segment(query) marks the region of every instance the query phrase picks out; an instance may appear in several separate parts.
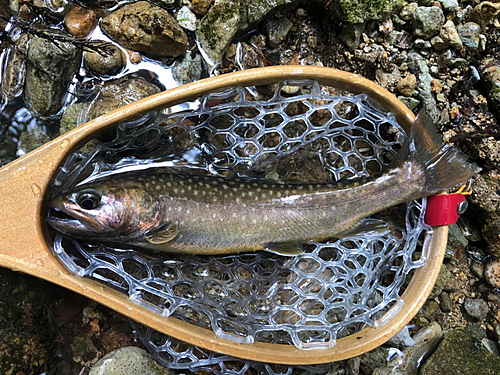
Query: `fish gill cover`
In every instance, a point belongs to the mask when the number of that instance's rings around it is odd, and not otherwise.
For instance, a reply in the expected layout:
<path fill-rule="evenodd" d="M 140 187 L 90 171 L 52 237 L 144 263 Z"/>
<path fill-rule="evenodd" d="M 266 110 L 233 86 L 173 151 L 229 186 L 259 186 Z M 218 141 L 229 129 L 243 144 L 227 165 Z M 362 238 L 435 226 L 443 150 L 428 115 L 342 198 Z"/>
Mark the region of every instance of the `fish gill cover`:
<path fill-rule="evenodd" d="M 53 249 L 56 256 L 69 270 L 83 277 L 90 277 L 126 294 L 136 303 L 166 316 L 173 316 L 195 325 L 213 330 L 217 336 L 243 343 L 262 342 L 294 345 L 299 348 L 319 348 L 334 345 L 337 339 L 357 332 L 367 325 L 383 324 L 380 318 L 392 307 L 401 302 L 402 287 L 410 271 L 424 264 L 426 257 L 425 238 L 429 239 L 432 229 L 422 222 L 426 204 L 425 199 L 398 206 L 377 215 L 377 219 L 387 222 L 389 230 L 382 233 L 368 233 L 322 243 L 310 242 L 299 244 L 304 252 L 291 258 L 263 251 L 231 255 L 185 255 L 151 252 L 84 241 L 55 232 Z M 341 93 L 312 81 L 302 81 L 255 88 L 236 87 L 204 96 L 190 102 L 122 124 L 76 150 L 65 160 L 53 182 L 52 195 L 105 175 L 159 166 L 177 169 L 195 174 L 274 180 L 280 182 L 320 182 L 371 176 L 380 173 L 396 155 L 406 135 L 393 116 L 380 110 L 366 96 Z M 210 368 L 214 373 L 243 374 L 251 363 L 245 361 L 234 367 L 234 358 L 210 352 L 139 326 L 139 336 L 155 357 L 168 367 L 180 369 Z M 281 366 L 279 370 L 266 369 L 269 374 L 289 374 L 290 368 Z"/>

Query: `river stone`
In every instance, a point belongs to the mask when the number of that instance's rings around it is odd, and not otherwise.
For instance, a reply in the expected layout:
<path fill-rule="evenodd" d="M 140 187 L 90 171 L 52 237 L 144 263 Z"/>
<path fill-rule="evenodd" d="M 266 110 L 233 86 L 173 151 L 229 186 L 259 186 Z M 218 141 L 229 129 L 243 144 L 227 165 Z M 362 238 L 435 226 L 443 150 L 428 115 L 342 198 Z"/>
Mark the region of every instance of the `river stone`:
<path fill-rule="evenodd" d="M 202 18 L 196 31 L 196 34 L 207 59 L 207 63 L 213 66 L 218 65 L 222 59 L 222 57 L 238 30 L 240 19 L 240 0 L 222 0 L 212 6 L 206 15 Z"/>
<path fill-rule="evenodd" d="M 245 31 L 256 26 L 268 16 L 277 11 L 277 9 L 288 5 L 292 6 L 299 2 L 295 0 L 275 0 L 271 1 L 267 0 L 237 0 L 239 1 L 231 0 L 236 4 L 238 1 L 240 12 L 239 30 Z M 321 0 L 312 0 L 316 2 Z"/>
<path fill-rule="evenodd" d="M 116 74 L 120 72 L 124 67 L 126 62 L 124 56 L 122 52 L 117 46 L 113 45 L 107 44 L 109 51 L 106 52 L 88 51 L 84 53 L 84 64 L 90 69 L 94 72 L 98 74 L 111 76 Z"/>
<path fill-rule="evenodd" d="M 497 2 L 483 1 L 476 6 L 471 13 L 469 20 L 478 24 L 483 30 L 500 12 L 500 3 Z"/>
<path fill-rule="evenodd" d="M 486 318 L 489 311 L 489 307 L 486 301 L 482 299 L 466 298 L 464 304 L 464 308 L 467 313 L 473 320 L 480 321 Z"/>
<path fill-rule="evenodd" d="M 139 2 L 127 5 L 112 13 L 102 19 L 102 27 L 110 37 L 129 49 L 146 53 L 153 56 L 170 56 L 175 57 L 186 53 L 188 40 L 187 36 L 174 18 L 167 11 L 160 7 L 145 1 Z"/>
<path fill-rule="evenodd" d="M 86 9 L 81 7 L 75 7 L 67 13 L 64 19 L 64 23 L 69 33 L 73 35 L 78 38 L 84 38 L 88 36 L 93 29 L 94 29 L 98 22 L 97 16 L 95 12 L 90 9 Z"/>
<path fill-rule="evenodd" d="M 457 31 L 460 38 L 462 42 L 464 47 L 468 50 L 473 51 L 477 51 L 479 47 L 480 37 L 480 26 L 476 23 L 472 22 L 468 22 L 463 25 L 457 27 Z"/>
<path fill-rule="evenodd" d="M 353 0 L 337 0 L 335 1 L 323 0 L 328 11 L 332 12 L 332 17 L 335 22 L 363 23 L 370 20 L 379 20 L 385 16 L 393 13 L 402 6 L 403 2 L 402 0 L 381 0 L 375 1 Z"/>
<path fill-rule="evenodd" d="M 27 66 L 27 73 L 24 94 L 25 101 L 29 109 L 42 117 L 46 117 L 58 114 L 63 106 L 65 97 L 72 77 L 78 69 L 81 61 L 81 50 L 76 47 L 71 43 L 65 42 L 58 42 L 56 44 L 46 39 L 33 36 L 30 40 L 28 52 L 28 58 L 31 63 Z"/>
<path fill-rule="evenodd" d="M 340 35 L 341 40 L 344 42 L 352 53 L 358 48 L 362 34 L 365 30 L 365 24 L 363 23 L 357 24 L 345 23 L 342 25 L 342 29 Z M 394 30 L 388 35 L 388 39 L 392 32 L 401 33 L 403 32 L 398 32 L 395 30 Z M 394 38 L 398 38 L 395 35 Z"/>
<path fill-rule="evenodd" d="M 204 16 L 207 12 L 212 2 L 212 0 L 193 0 L 192 3 L 192 8 L 193 12 L 201 16 Z"/>
<path fill-rule="evenodd" d="M 426 111 L 430 116 L 434 124 L 439 125 L 448 124 L 449 120 L 448 109 L 440 110 L 436 105 L 436 101 L 432 93 L 432 88 L 431 83 L 433 78 L 430 74 L 427 60 L 418 53 L 416 52 L 412 52 L 408 54 L 408 65 L 410 72 L 414 74 L 417 79 L 416 94 L 422 103 Z"/>
<path fill-rule="evenodd" d="M 488 351 L 481 342 L 476 340 L 471 336 L 465 332 L 460 330 L 450 330 L 445 334 L 444 339 L 433 354 L 422 366 L 419 375 L 440 375 L 444 374 L 465 375 L 488 375 L 500 373 L 500 359 Z"/>
<path fill-rule="evenodd" d="M 449 20 L 442 26 L 441 32 L 440 30 L 440 35 L 444 42 L 446 43 L 453 48 L 456 49 L 460 50 L 463 46 L 463 44 L 458 34 L 457 30 L 453 21 Z"/>
<path fill-rule="evenodd" d="M 286 36 L 294 24 L 288 19 L 288 18 L 284 17 L 279 19 L 271 19 L 266 22 L 266 26 L 267 32 L 268 43 L 271 48 L 276 48 Z"/>
<path fill-rule="evenodd" d="M 445 21 L 444 15 L 441 9 L 437 7 L 432 6 L 430 7 L 418 7 L 412 14 L 412 22 L 413 32 L 414 36 L 424 39 L 428 39 L 440 33 L 441 27 Z"/>
<path fill-rule="evenodd" d="M 446 42 L 439 36 L 437 35 L 438 36 L 434 36 L 430 41 L 432 47 L 438 51 L 441 51 L 447 48 L 448 46 Z"/>
<path fill-rule="evenodd" d="M 452 13 L 456 13 L 459 9 L 458 1 L 456 0 L 438 0 L 442 7 L 444 11 Z"/>
<path fill-rule="evenodd" d="M 108 354 L 99 360 L 90 370 L 89 375 L 173 375 L 175 374 L 174 370 L 169 369 L 160 365 L 143 349 L 136 347 L 131 346 L 121 348 Z"/>
<path fill-rule="evenodd" d="M 187 52 L 183 58 L 176 60 L 173 66 L 172 71 L 172 75 L 174 79 L 177 83 L 181 85 L 196 81 L 200 79 L 202 71 L 202 66 L 201 55 L 197 54 L 193 59 L 191 52 Z"/>
<path fill-rule="evenodd" d="M 402 20 L 407 21 L 409 21 L 410 20 L 413 13 L 418 7 L 418 3 L 414 2 L 412 2 L 403 6 L 399 14 L 399 16 Z"/>
<path fill-rule="evenodd" d="M 482 235 L 488 246 L 487 248 L 493 257 L 500 258 L 500 172 L 493 170 L 485 174 L 481 175 L 477 175 L 473 177 L 473 193 L 470 197 L 470 202 L 472 205 L 471 210 L 478 219 L 478 223 L 481 228 Z"/>
<path fill-rule="evenodd" d="M 191 12 L 187 6 L 183 6 L 178 12 L 176 17 L 177 21 L 181 27 L 187 30 L 194 31 L 196 30 L 196 15 L 192 12 Z"/>
<path fill-rule="evenodd" d="M 118 108 L 157 93 L 161 90 L 155 85 L 141 78 L 134 78 L 124 77 L 120 79 L 105 82 L 103 87 L 98 96 L 93 102 L 86 120 L 89 121 Z"/>
<path fill-rule="evenodd" d="M 500 116 L 500 65 L 496 58 L 486 58 L 481 61 L 479 68 L 480 76 L 482 79 L 486 88 L 490 106 L 497 116 Z"/>
<path fill-rule="evenodd" d="M 22 34 L 14 46 L 13 44 L 5 50 L 5 66 L 0 84 L 1 94 L 4 99 L 8 100 L 12 100 L 18 97 L 22 94 L 26 75 L 26 50 L 28 39 L 28 34 Z"/>

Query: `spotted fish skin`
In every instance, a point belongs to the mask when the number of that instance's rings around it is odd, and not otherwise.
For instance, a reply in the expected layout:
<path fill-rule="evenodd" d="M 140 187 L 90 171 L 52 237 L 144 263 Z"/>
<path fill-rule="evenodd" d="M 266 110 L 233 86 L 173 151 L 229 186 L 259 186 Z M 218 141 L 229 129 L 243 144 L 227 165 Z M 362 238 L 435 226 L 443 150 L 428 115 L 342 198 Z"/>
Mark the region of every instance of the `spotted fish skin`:
<path fill-rule="evenodd" d="M 66 215 L 72 219 L 50 216 L 47 222 L 59 231 L 81 237 L 176 253 L 221 254 L 260 250 L 275 244 L 327 239 L 350 230 L 364 218 L 389 207 L 448 189 L 470 178 L 477 169 L 457 149 L 442 145 L 437 134 L 429 133 L 429 124 L 419 116 L 408 139 L 397 158 L 390 164 L 388 172 L 377 178 L 346 183 L 298 184 L 284 184 L 179 174 L 166 169 L 152 169 L 139 172 L 129 172 L 101 179 L 57 197 L 51 201 L 52 209 Z M 81 195 L 92 193 L 99 197 L 99 206 L 86 210 L 78 204 Z"/>

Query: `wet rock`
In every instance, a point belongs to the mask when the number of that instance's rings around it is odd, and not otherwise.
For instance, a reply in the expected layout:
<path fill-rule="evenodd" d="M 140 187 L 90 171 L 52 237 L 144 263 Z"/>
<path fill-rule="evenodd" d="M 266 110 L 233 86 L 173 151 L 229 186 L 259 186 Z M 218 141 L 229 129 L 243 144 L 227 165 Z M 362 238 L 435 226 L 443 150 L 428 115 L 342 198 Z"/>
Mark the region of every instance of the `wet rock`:
<path fill-rule="evenodd" d="M 1 95 L 3 99 L 8 101 L 19 97 L 22 93 L 26 75 L 26 50 L 28 39 L 27 34 L 22 34 L 15 44 L 8 47 L 5 51 L 4 59 L 5 63 L 5 67 L 3 70 L 3 75 L 0 84 Z"/>
<path fill-rule="evenodd" d="M 414 40 L 414 39 L 412 35 L 405 31 L 392 30 L 388 35 L 386 38 L 386 43 L 393 45 L 396 47 L 404 49 L 409 49 L 412 44 Z"/>
<path fill-rule="evenodd" d="M 437 301 L 432 300 L 428 300 L 424 305 L 422 309 L 422 312 L 425 318 L 429 321 L 434 321 L 441 310 L 439 305 Z"/>
<path fill-rule="evenodd" d="M 61 135 L 69 131 L 86 122 L 87 116 L 88 111 L 91 103 L 72 103 L 66 107 L 60 121 L 60 127 L 59 131 Z"/>
<path fill-rule="evenodd" d="M 382 347 L 378 347 L 378 348 L 363 354 L 360 356 L 361 362 L 361 366 L 365 369 L 365 373 L 370 374 L 372 373 L 374 369 L 384 366 L 386 363 L 387 353 L 387 349 Z"/>
<path fill-rule="evenodd" d="M 266 22 L 267 37 L 268 43 L 271 48 L 276 48 L 284 39 L 294 24 L 287 18 L 283 17 L 278 19 L 271 19 Z"/>
<path fill-rule="evenodd" d="M 268 66 L 268 62 L 260 49 L 254 47 L 244 42 L 241 42 L 237 51 L 237 55 L 236 59 L 239 69 L 242 70 Z"/>
<path fill-rule="evenodd" d="M 500 3 L 497 2 L 483 1 L 476 6 L 471 13 L 469 20 L 476 23 L 483 29 L 500 13 Z"/>
<path fill-rule="evenodd" d="M 343 21 L 355 24 L 371 20 L 376 20 L 380 19 L 386 15 L 392 14 L 396 10 L 401 7 L 404 1 L 396 0 L 383 0 L 374 2 L 359 0 L 346 0 L 332 1 L 324 0 L 328 10 L 333 13 L 333 18 L 336 22 Z"/>
<path fill-rule="evenodd" d="M 500 116 L 500 63 L 494 58 L 486 58 L 481 61 L 479 68 L 480 75 L 483 80 L 487 90 L 487 95 L 491 106 L 493 111 L 495 112 L 497 116 Z"/>
<path fill-rule="evenodd" d="M 483 338 L 481 341 L 481 342 L 484 346 L 487 349 L 493 354 L 498 357 L 500 354 L 497 343 L 493 340 L 487 338 Z"/>
<path fill-rule="evenodd" d="M 123 106 L 157 93 L 161 90 L 155 85 L 141 78 L 131 78 L 125 77 L 120 79 L 105 82 L 104 86 L 100 92 L 98 97 L 93 102 L 86 120 L 88 121 Z"/>
<path fill-rule="evenodd" d="M 354 52 L 358 47 L 360 43 L 360 39 L 362 34 L 365 30 L 365 23 L 357 24 L 344 23 L 342 26 L 342 31 L 340 35 L 341 40 L 344 42 L 351 52 Z M 395 32 L 395 30 L 392 31 Z"/>
<path fill-rule="evenodd" d="M 439 296 L 440 306 L 441 310 L 446 313 L 451 312 L 453 307 L 452 301 L 448 293 L 443 291 Z"/>
<path fill-rule="evenodd" d="M 119 73 L 124 67 L 126 63 L 122 52 L 117 46 L 113 45 L 107 45 L 107 50 L 102 52 L 92 51 L 88 51 L 84 53 L 84 64 L 90 69 L 94 72 L 101 75 L 106 75 L 110 76 Z"/>
<path fill-rule="evenodd" d="M 240 19 L 240 0 L 222 0 L 213 5 L 200 22 L 196 34 L 210 64 L 214 66 L 218 64 L 221 60 L 223 55 L 237 32 Z"/>
<path fill-rule="evenodd" d="M 187 6 L 183 6 L 178 12 L 176 17 L 177 21 L 182 28 L 192 31 L 196 31 L 196 15 L 190 11 L 188 7 Z"/>
<path fill-rule="evenodd" d="M 468 242 L 463 233 L 460 227 L 456 224 L 449 225 L 449 230 L 447 246 L 447 252 L 457 257 L 464 252 L 465 249 L 468 244 Z"/>
<path fill-rule="evenodd" d="M 446 42 L 439 36 L 434 36 L 430 41 L 432 47 L 438 51 L 441 51 L 447 48 L 448 46 Z"/>
<path fill-rule="evenodd" d="M 449 121 L 449 115 L 447 109 L 441 110 L 436 106 L 436 101 L 431 92 L 431 83 L 433 79 L 429 72 L 429 68 L 427 64 L 427 60 L 418 53 L 413 52 L 408 54 L 408 65 L 410 70 L 417 78 L 417 87 L 416 85 L 417 96 L 421 101 L 425 109 L 430 116 L 434 124 L 439 125 L 447 124 Z"/>
<path fill-rule="evenodd" d="M 457 27 L 457 31 L 460 38 L 465 48 L 471 51 L 477 51 L 479 47 L 480 35 L 480 26 L 476 23 L 472 22 L 468 22 L 463 25 Z"/>
<path fill-rule="evenodd" d="M 454 23 L 450 20 L 448 20 L 443 26 L 440 32 L 440 35 L 444 42 L 450 46 L 455 49 L 460 49 L 464 46 L 463 45 L 462 41 L 459 36 L 456 28 Z"/>
<path fill-rule="evenodd" d="M 432 6 L 430 7 L 418 7 L 412 14 L 412 22 L 413 32 L 414 36 L 424 39 L 428 39 L 440 33 L 441 27 L 445 21 L 444 15 L 441 9 L 437 7 Z"/>
<path fill-rule="evenodd" d="M 180 85 L 196 81 L 200 79 L 202 71 L 202 66 L 201 55 L 197 54 L 196 56 L 192 57 L 192 52 L 186 53 L 182 59 L 178 59 L 174 64 L 172 70 L 172 75 L 175 81 Z"/>
<path fill-rule="evenodd" d="M 484 271 L 485 267 L 484 264 L 476 262 L 473 261 L 471 264 L 470 269 L 475 276 L 479 278 L 483 278 L 484 276 Z"/>
<path fill-rule="evenodd" d="M 373 43 L 368 45 L 367 45 L 361 49 L 357 49 L 354 54 L 356 58 L 370 63 L 374 63 L 379 60 L 382 56 L 384 51 L 384 48 L 380 45 Z"/>
<path fill-rule="evenodd" d="M 456 0 L 438 0 L 442 7 L 444 11 L 452 13 L 456 13 L 459 9 L 458 1 Z"/>
<path fill-rule="evenodd" d="M 212 0 L 193 0 L 192 3 L 192 8 L 193 12 L 197 14 L 197 15 L 204 16 L 207 12 L 212 2 Z"/>
<path fill-rule="evenodd" d="M 481 231 L 484 239 L 488 245 L 489 252 L 496 258 L 500 258 L 500 175 L 498 171 L 492 170 L 485 174 L 481 175 L 477 175 L 473 177 L 473 193 L 470 197 L 470 202 L 473 206 L 472 209 L 478 219 L 478 223 L 481 227 Z M 488 280 L 488 275 L 485 276 Z"/>
<path fill-rule="evenodd" d="M 442 339 L 443 335 L 441 328 L 438 323 L 432 323 L 423 328 L 413 336 L 415 343 L 416 344 L 403 350 L 403 357 L 397 356 L 392 360 L 388 362 L 387 366 L 375 369 L 372 375 L 417 375 L 420 363 L 427 357 L 429 356 Z"/>
<path fill-rule="evenodd" d="M 20 156 L 24 155 L 32 151 L 50 141 L 49 136 L 37 126 L 29 129 L 29 130 L 22 132 L 19 138 L 19 143 L 18 148 L 17 155 Z"/>
<path fill-rule="evenodd" d="M 244 0 L 238 1 L 240 8 L 240 19 L 239 28 L 241 31 L 245 31 L 256 26 L 267 17 L 279 9 L 287 6 L 296 4 L 296 1 L 292 0 L 275 0 L 271 1 L 265 0 Z"/>
<path fill-rule="evenodd" d="M 141 1 L 133 4 L 126 5 L 118 10 L 108 15 L 102 19 L 102 26 L 111 38 L 117 41 L 125 47 L 133 50 L 147 53 L 153 56 L 171 56 L 175 57 L 185 53 L 187 49 L 188 38 L 177 22 L 167 11 L 162 8 L 145 1 Z"/>
<path fill-rule="evenodd" d="M 484 272 L 485 276 L 485 280 L 492 286 L 496 288 L 500 288 L 500 259 L 490 259 L 486 265 L 485 268 Z"/>
<path fill-rule="evenodd" d="M 410 97 L 413 95 L 415 88 L 417 84 L 416 76 L 415 75 L 410 73 L 405 77 L 400 80 L 397 85 L 396 88 L 401 94 L 405 96 Z"/>
<path fill-rule="evenodd" d="M 89 375 L 100 375 L 104 374 L 109 375 L 173 375 L 175 374 L 174 370 L 166 368 L 157 363 L 146 350 L 133 346 L 121 348 L 113 352 L 109 353 L 96 363 L 90 370 Z"/>
<path fill-rule="evenodd" d="M 431 41 L 424 40 L 419 38 L 414 41 L 414 45 L 416 48 L 423 49 L 430 49 L 432 46 L 430 42 Z"/>
<path fill-rule="evenodd" d="M 489 311 L 489 308 L 487 302 L 481 299 L 466 298 L 464 305 L 464 308 L 467 313 L 472 319 L 480 321 L 486 318 Z"/>
<path fill-rule="evenodd" d="M 399 16 L 402 20 L 407 21 L 409 21 L 410 20 L 413 13 L 418 7 L 418 3 L 414 2 L 412 2 L 403 6 L 399 14 Z"/>
<path fill-rule="evenodd" d="M 447 373 L 451 373 L 455 375 L 482 375 L 500 373 L 500 359 L 488 351 L 481 343 L 465 332 L 460 330 L 450 330 L 445 335 L 443 340 L 437 349 L 423 365 L 420 371 L 420 375 L 441 375 Z"/>
<path fill-rule="evenodd" d="M 64 23 L 69 33 L 73 35 L 78 38 L 83 38 L 87 37 L 97 24 L 98 20 L 96 14 L 91 9 L 87 9 L 80 7 L 76 7 L 69 11 L 66 15 L 64 19 Z"/>
<path fill-rule="evenodd" d="M 401 79 L 401 75 L 399 71 L 399 68 L 395 67 L 395 68 L 391 73 L 387 72 L 382 69 L 377 69 L 375 73 L 375 77 L 378 84 L 387 89 L 390 91 L 393 91 L 398 83 Z"/>
<path fill-rule="evenodd" d="M 79 68 L 81 56 L 81 51 L 71 43 L 65 42 L 59 42 L 56 44 L 48 40 L 34 36 L 30 40 L 28 53 L 28 57 L 31 63 L 27 66 L 27 73 L 24 94 L 26 104 L 30 110 L 43 117 L 55 115 L 62 109 L 64 102 L 64 98 L 67 94 L 67 89 L 71 81 L 71 78 Z"/>

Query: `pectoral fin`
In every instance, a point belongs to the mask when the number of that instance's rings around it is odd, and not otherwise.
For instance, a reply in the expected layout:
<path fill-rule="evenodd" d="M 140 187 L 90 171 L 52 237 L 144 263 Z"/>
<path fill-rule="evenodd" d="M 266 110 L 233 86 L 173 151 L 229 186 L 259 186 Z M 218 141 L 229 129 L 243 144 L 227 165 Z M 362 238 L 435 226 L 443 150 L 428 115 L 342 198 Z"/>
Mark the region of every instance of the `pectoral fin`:
<path fill-rule="evenodd" d="M 344 232 L 335 235 L 335 238 L 358 237 L 373 235 L 379 235 L 386 232 L 390 231 L 389 225 L 384 221 L 376 219 L 370 218 L 365 218 L 360 221 L 354 226 L 348 230 Z"/>
<path fill-rule="evenodd" d="M 265 250 L 279 255 L 286 256 L 292 256 L 296 255 L 301 254 L 304 252 L 298 243 L 289 242 L 291 243 L 284 242 L 286 243 L 272 243 L 266 244 L 265 249 Z"/>
<path fill-rule="evenodd" d="M 164 225 L 153 231 L 147 232 L 144 236 L 147 241 L 153 244 L 161 244 L 166 243 L 174 239 L 178 235 L 179 231 L 178 225 L 175 221 L 174 223 L 168 223 Z"/>

